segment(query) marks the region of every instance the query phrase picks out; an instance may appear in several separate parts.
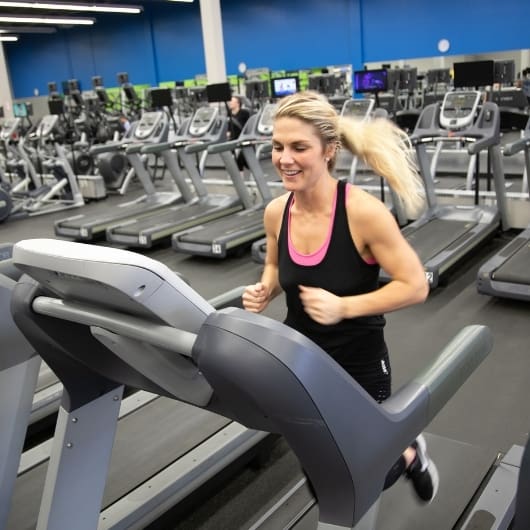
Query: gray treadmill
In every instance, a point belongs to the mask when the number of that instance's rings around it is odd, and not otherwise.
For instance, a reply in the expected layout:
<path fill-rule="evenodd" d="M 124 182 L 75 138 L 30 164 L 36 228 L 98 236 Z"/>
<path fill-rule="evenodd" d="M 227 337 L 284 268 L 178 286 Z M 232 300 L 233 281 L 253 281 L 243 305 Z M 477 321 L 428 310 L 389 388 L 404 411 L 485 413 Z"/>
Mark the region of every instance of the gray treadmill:
<path fill-rule="evenodd" d="M 148 146 L 141 151 L 145 153 L 173 154 L 184 165 L 195 191 L 196 197 L 185 204 L 173 206 L 162 211 L 109 226 L 106 231 L 106 241 L 137 248 L 150 248 L 155 244 L 168 239 L 175 233 L 234 213 L 252 206 L 252 199 L 240 174 L 230 174 L 237 194 L 220 194 L 210 193 L 201 178 L 195 159 L 196 155 L 207 153 L 208 146 L 226 139 L 227 119 L 219 115 L 218 107 L 206 106 L 198 109 L 191 120 L 184 135 L 167 142 L 156 145 Z M 173 166 L 178 167 L 179 163 L 174 161 Z"/>
<path fill-rule="evenodd" d="M 519 234 L 509 243 L 480 267 L 477 278 L 477 289 L 479 293 L 506 298 L 530 301 L 530 225 Z M 504 156 L 510 156 L 524 150 L 526 176 L 530 175 L 530 119 L 527 124 L 522 137 L 518 140 L 504 147 Z"/>
<path fill-rule="evenodd" d="M 164 390 L 152 388 L 155 392 L 140 390 L 121 401 L 121 388 L 114 387 L 110 394 L 99 399 L 91 392 L 90 399 L 100 402 L 104 410 L 99 420 L 93 423 L 78 409 L 80 394 L 84 393 L 85 375 L 78 374 L 82 379 L 76 379 L 64 394 L 55 437 L 22 454 L 7 524 L 0 527 L 15 530 L 36 528 L 40 502 L 50 502 L 43 493 L 47 472 L 54 468 L 54 445 L 62 429 L 65 411 L 73 407 L 79 412 L 70 417 L 78 428 L 68 434 L 68 444 L 76 446 L 81 453 L 86 446 L 96 447 L 98 452 L 105 447 L 96 440 L 100 435 L 97 423 L 116 413 L 120 420 L 109 432 L 117 434 L 108 449 L 112 451 L 105 490 L 100 500 L 102 512 L 94 515 L 85 528 L 118 528 L 143 527 L 160 516 L 166 510 L 207 480 L 238 460 L 250 458 L 260 443 L 268 438 L 268 433 L 249 429 L 225 417 L 164 397 Z M 17 394 L 12 393 L 9 400 L 3 400 L 1 419 L 10 418 L 12 410 L 28 410 L 28 404 L 16 399 Z M 242 288 L 237 288 L 210 300 L 212 307 L 221 307 L 240 298 Z M 69 487 L 90 492 L 91 478 L 80 466 L 74 473 L 77 477 Z M 10 478 L 11 491 L 18 461 L 17 450 L 12 449 L 6 461 L 11 465 L 1 478 Z M 28 396 L 32 385 L 21 386 L 11 370 L 11 384 L 0 387 L 2 394 L 13 387 Z M 10 432 L 3 428 L 0 435 L 2 439 L 16 428 L 25 430 L 25 421 L 15 421 Z M 48 527 L 72 528 L 72 521 L 77 519 L 77 514 L 71 514 L 68 520 Z M 74 376 L 76 370 L 69 362 L 57 368 L 58 373 L 64 374 L 64 369 Z M 0 500 L 0 506 L 10 506 L 8 492 Z M 6 479 L 0 485 L 3 492 L 9 484 Z M 87 347 L 86 355 L 98 354 Z M 83 339 L 78 336 L 80 350 Z M 97 247 L 89 246 L 93 253 Z M 91 504 L 90 493 L 86 500 Z M 113 361 L 107 367 L 112 370 Z M 85 286 L 90 290 L 90 281 Z"/>
<path fill-rule="evenodd" d="M 256 184 L 261 200 L 258 204 L 229 216 L 173 234 L 171 241 L 174 249 L 179 252 L 195 255 L 224 258 L 229 254 L 240 249 L 248 247 L 251 243 L 264 235 L 263 215 L 265 207 L 272 198 L 259 158 L 271 148 L 272 122 L 277 104 L 267 103 L 260 111 L 249 118 L 241 134 L 237 140 L 215 144 L 208 147 L 208 153 L 219 153 L 233 181 L 239 172 L 234 160 L 234 150 L 240 150 L 245 159 Z"/>
<path fill-rule="evenodd" d="M 118 149 L 124 151 L 145 191 L 144 195 L 134 200 L 125 202 L 116 206 L 107 215 L 99 213 L 94 215 L 80 214 L 55 221 L 54 230 L 56 235 L 68 237 L 83 241 L 91 241 L 104 236 L 107 227 L 120 221 L 145 215 L 179 202 L 182 202 L 183 198 L 176 188 L 171 191 L 157 191 L 149 174 L 144 164 L 144 159 L 133 147 L 150 143 L 159 143 L 167 140 L 169 129 L 169 119 L 163 111 L 156 111 L 152 112 L 144 112 L 139 122 L 135 124 L 135 129 L 131 136 L 119 142 L 93 146 L 90 150 L 92 154 L 103 153 Z"/>
<path fill-rule="evenodd" d="M 421 432 L 492 349 L 492 338 L 488 329 L 478 325 L 466 327 L 438 356 L 434 363 L 382 404 L 377 403 L 328 356 L 307 338 L 275 320 L 232 307 L 217 311 L 176 275 L 160 263 L 134 252 L 54 240 L 28 240 L 17 243 L 13 251 L 15 263 L 27 274 L 15 288 L 12 300 L 13 318 L 30 343 L 56 370 L 63 382 L 67 398 L 63 399 L 40 509 L 38 528 L 64 528 L 76 520 L 76 530 L 94 529 L 97 525 L 114 436 L 121 391 L 126 383 L 236 420 L 252 429 L 283 434 L 309 478 L 318 501 L 318 527 L 326 530 L 351 528 L 360 523 L 373 525 L 374 506 L 381 493 L 386 473 L 405 447 Z M 346 402 L 357 412 L 350 422 L 345 422 L 342 410 Z M 130 500 L 139 501 L 142 495 L 150 496 L 147 488 Z M 100 518 L 100 528 L 111 526 Z"/>
<path fill-rule="evenodd" d="M 36 383 L 33 387 L 32 394 L 33 396 L 29 419 L 27 423 L 31 425 L 51 415 L 57 411 L 62 393 L 62 385 L 55 375 L 45 363 L 41 363 L 38 371 L 38 375 Z M 6 285 L 10 280 L 16 282 L 20 278 L 21 274 L 20 270 L 14 266 L 11 258 L 12 252 L 12 243 L 0 244 L 0 276 Z M 17 337 L 17 333 L 9 338 L 7 329 L 12 329 L 7 327 L 0 335 L 6 344 L 10 344 L 13 350 L 24 349 L 23 341 L 23 337 Z M 3 290 L 3 296 L 9 296 L 9 290 Z"/>
<path fill-rule="evenodd" d="M 480 103 L 481 93 L 477 91 L 453 91 L 446 94 L 442 103 L 431 104 L 423 109 L 411 138 L 416 151 L 420 174 L 424 184 L 427 209 L 419 218 L 402 229 L 402 233 L 417 253 L 424 266 L 425 271 L 431 290 L 439 286 L 440 278 L 501 229 L 508 229 L 505 184 L 500 146 L 500 113 L 496 104 L 489 102 Z M 496 205 L 439 205 L 436 195 L 426 148 L 428 144 L 455 141 L 467 143 L 469 154 L 476 154 L 487 149 L 493 175 L 496 200 Z M 390 281 L 390 277 L 382 270 L 380 276 L 381 283 Z M 478 182 L 475 196 L 478 197 Z M 395 206 L 399 210 L 399 202 Z"/>

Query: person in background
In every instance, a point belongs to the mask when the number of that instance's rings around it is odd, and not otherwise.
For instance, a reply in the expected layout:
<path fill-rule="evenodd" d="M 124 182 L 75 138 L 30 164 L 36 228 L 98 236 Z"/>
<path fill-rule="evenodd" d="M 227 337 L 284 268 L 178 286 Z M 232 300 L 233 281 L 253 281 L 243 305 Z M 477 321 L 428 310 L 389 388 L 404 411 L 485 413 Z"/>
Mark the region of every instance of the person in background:
<path fill-rule="evenodd" d="M 250 116 L 249 110 L 242 106 L 242 98 L 238 95 L 233 95 L 228 103 L 228 106 L 230 110 L 229 125 L 228 127 L 229 139 L 233 140 L 238 138 L 243 128 Z"/>
<path fill-rule="evenodd" d="M 273 298 L 284 290 L 287 307 L 286 324 L 313 340 L 339 364 L 379 403 L 391 395 L 391 367 L 384 337 L 385 313 L 425 301 L 429 290 L 421 262 L 402 234 L 392 215 L 383 203 L 357 186 L 336 180 L 332 174 L 339 149 L 344 147 L 363 160 L 379 175 L 384 177 L 404 202 L 409 212 L 423 207 L 422 185 L 410 155 L 408 135 L 387 119 L 377 118 L 364 122 L 341 117 L 325 97 L 306 90 L 284 98 L 279 103 L 274 120 L 272 161 L 287 192 L 268 203 L 264 215 L 267 251 L 261 281 L 245 288 L 242 298 L 244 309 L 261 313 Z M 425 438 L 421 434 L 403 453 L 386 477 L 385 488 L 389 487 L 403 475 L 409 478 L 419 498 L 428 503 L 436 496 L 438 485 L 437 469 L 427 452 Z M 391 281 L 380 288 L 378 281 L 380 266 L 390 274 Z"/>
<path fill-rule="evenodd" d="M 228 104 L 230 112 L 228 131 L 228 139 L 233 140 L 238 138 L 250 116 L 250 111 L 246 108 L 242 106 L 242 97 L 234 94 Z M 240 172 L 242 173 L 247 165 L 243 155 L 241 151 L 238 151 L 235 156 L 237 165 Z"/>

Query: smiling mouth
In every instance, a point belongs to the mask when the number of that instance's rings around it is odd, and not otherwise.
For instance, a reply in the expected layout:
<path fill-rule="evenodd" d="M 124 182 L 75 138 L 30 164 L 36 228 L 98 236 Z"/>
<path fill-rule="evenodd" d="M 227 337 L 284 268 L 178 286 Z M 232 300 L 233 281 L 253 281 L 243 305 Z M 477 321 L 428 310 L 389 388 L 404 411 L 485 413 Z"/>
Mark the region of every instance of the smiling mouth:
<path fill-rule="evenodd" d="M 281 170 L 284 175 L 288 177 L 291 177 L 296 175 L 301 172 L 299 171 L 301 170 Z"/>

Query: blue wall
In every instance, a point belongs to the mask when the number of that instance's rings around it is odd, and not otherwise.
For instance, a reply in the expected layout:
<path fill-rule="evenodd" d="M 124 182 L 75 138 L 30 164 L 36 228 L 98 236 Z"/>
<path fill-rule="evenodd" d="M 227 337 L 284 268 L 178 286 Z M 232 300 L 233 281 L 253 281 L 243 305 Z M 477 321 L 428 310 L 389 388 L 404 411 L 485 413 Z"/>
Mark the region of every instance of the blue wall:
<path fill-rule="evenodd" d="M 249 68 L 294 69 L 337 64 L 351 64 L 358 69 L 366 62 L 437 56 L 437 40 L 447 38 L 451 43 L 449 54 L 459 55 L 530 48 L 526 26 L 530 16 L 530 2 L 526 0 L 482 0 L 446 0 L 442 4 L 423 0 L 221 0 L 227 74 L 236 74 L 239 62 L 245 62 Z M 136 2 L 144 5 L 143 15 L 98 15 L 95 26 L 60 30 L 54 35 L 23 35 L 18 43 L 4 45 L 15 98 L 32 97 L 36 88 L 41 94 L 47 94 L 47 82 L 78 78 L 85 89 L 90 87 L 90 77 L 102 74 L 106 87 L 116 86 L 116 72 L 127 71 L 132 83 L 156 85 L 160 82 L 190 78 L 205 71 L 199 1 L 192 4 Z"/>

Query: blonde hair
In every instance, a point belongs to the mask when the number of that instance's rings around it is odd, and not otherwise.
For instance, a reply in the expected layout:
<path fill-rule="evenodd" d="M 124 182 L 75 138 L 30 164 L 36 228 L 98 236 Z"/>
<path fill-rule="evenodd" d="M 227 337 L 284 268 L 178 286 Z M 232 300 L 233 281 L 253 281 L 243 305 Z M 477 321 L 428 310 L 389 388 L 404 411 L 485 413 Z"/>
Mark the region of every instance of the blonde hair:
<path fill-rule="evenodd" d="M 411 144 L 407 134 L 388 119 L 379 117 L 364 121 L 357 119 L 339 116 L 335 109 L 324 96 L 312 91 L 302 91 L 281 99 L 276 110 L 275 119 L 284 117 L 297 118 L 313 126 L 322 141 L 323 148 L 334 144 L 336 148 L 328 164 L 330 172 L 335 166 L 338 150 L 343 146 L 371 167 L 375 173 L 383 177 L 404 203 L 407 211 L 416 213 L 423 205 L 423 187 L 415 162 Z"/>

